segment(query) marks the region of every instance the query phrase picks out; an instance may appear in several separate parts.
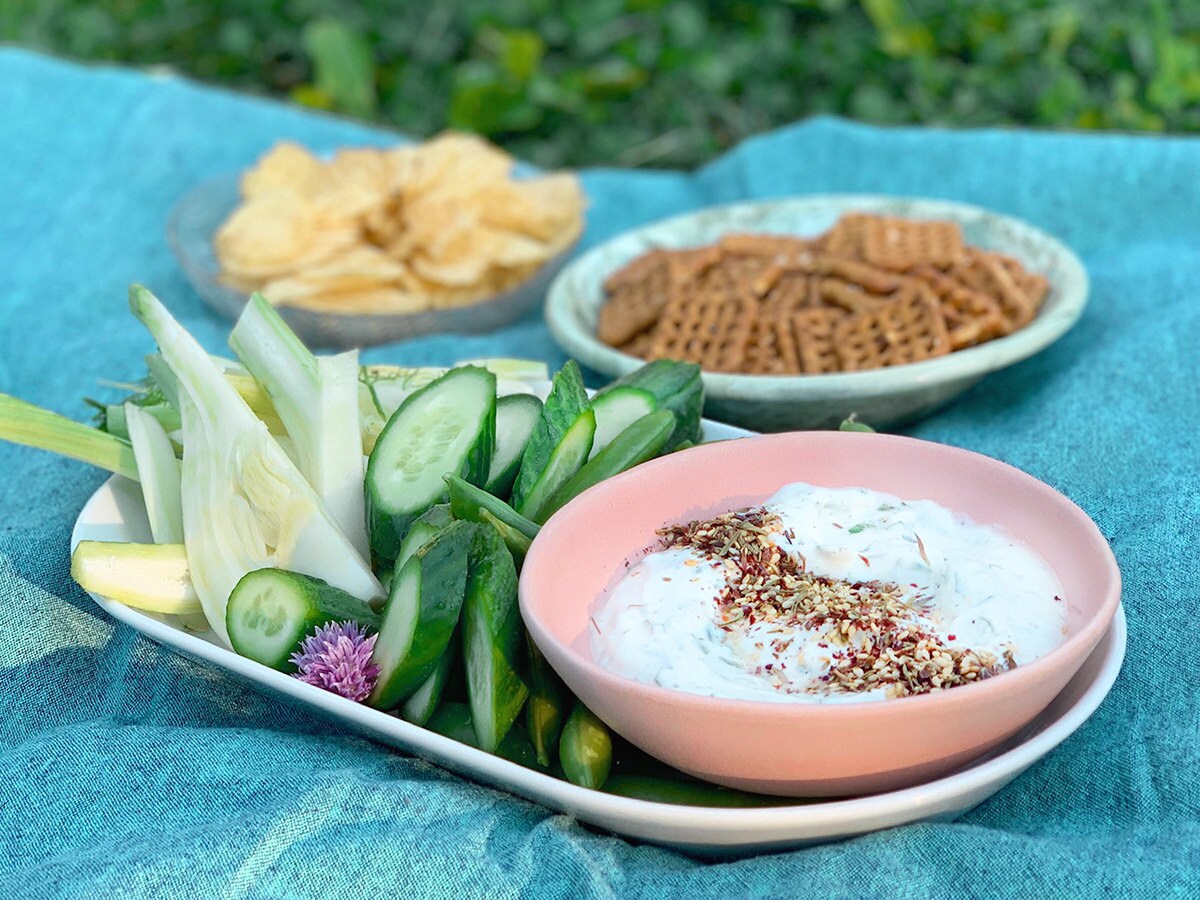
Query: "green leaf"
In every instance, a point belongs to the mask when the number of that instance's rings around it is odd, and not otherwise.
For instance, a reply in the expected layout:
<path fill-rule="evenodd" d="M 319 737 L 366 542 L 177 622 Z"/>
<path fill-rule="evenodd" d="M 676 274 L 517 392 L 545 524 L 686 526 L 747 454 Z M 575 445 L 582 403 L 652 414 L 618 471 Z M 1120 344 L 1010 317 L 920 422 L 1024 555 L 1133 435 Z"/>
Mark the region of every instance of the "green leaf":
<path fill-rule="evenodd" d="M 338 19 L 323 17 L 310 22 L 303 28 L 302 43 L 313 65 L 315 90 L 330 98 L 335 109 L 351 115 L 368 118 L 374 115 L 378 101 L 375 83 L 375 62 L 371 46 L 363 36 Z"/>

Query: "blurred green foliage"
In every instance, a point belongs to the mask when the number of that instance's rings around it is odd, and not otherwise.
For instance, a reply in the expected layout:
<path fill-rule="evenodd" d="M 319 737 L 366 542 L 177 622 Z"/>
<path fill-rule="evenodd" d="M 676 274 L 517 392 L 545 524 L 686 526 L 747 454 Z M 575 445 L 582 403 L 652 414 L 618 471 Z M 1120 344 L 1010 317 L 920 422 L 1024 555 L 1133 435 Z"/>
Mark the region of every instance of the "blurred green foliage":
<path fill-rule="evenodd" d="M 0 4 L 0 38 L 71 57 L 167 66 L 201 79 L 292 98 L 304 104 L 383 122 L 417 136 L 450 126 L 481 131 L 537 164 L 695 166 L 743 137 L 815 113 L 837 113 L 872 122 L 968 125 L 1018 124 L 1035 126 L 1200 132 L 1200 1 L 1078 0 L 1056 3 L 1039 0 L 709 0 L 369 0 L 353 5 L 335 0 L 18 0 Z"/>

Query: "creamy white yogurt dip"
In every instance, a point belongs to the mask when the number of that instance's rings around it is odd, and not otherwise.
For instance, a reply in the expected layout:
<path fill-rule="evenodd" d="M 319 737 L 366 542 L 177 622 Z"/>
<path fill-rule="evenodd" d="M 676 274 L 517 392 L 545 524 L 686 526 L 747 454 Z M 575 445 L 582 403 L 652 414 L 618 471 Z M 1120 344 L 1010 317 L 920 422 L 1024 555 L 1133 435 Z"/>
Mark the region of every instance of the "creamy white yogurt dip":
<path fill-rule="evenodd" d="M 592 618 L 590 644 L 593 659 L 606 669 L 642 682 L 714 697 L 801 702 L 832 702 L 896 697 L 968 683 L 1044 656 L 1064 641 L 1066 610 L 1059 581 L 1047 564 L 1025 546 L 993 527 L 978 524 L 929 500 L 909 501 L 865 488 L 828 488 L 795 482 L 782 488 L 759 508 L 674 528 L 664 536 L 665 549 L 653 550 L 632 566 L 600 601 Z"/>

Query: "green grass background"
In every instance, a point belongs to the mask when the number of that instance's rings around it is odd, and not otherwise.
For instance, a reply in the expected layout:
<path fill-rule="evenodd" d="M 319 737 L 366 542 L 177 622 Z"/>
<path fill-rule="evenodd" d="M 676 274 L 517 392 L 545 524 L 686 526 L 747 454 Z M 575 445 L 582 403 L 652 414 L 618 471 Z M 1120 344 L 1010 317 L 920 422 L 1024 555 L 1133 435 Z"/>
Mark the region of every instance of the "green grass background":
<path fill-rule="evenodd" d="M 1057 4 L 1038 0 L 712 0 L 419 0 L 370 0 L 356 4 L 315 0 L 1 0 L 0 39 L 78 59 L 167 67 L 201 79 L 377 121 L 422 136 L 449 126 L 479 131 L 541 165 L 695 166 L 747 136 L 814 113 L 835 113 L 870 122 L 1200 132 L 1200 0 L 1078 0 Z"/>

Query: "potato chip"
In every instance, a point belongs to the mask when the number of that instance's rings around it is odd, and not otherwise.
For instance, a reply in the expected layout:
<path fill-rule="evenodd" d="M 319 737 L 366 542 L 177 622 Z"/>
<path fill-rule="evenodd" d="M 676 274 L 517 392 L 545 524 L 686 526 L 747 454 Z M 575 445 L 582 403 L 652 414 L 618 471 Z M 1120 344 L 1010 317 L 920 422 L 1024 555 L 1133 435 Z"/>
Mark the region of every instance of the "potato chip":
<path fill-rule="evenodd" d="M 479 137 L 449 131 L 424 143 L 385 149 L 343 149 L 324 162 L 295 144 L 280 143 L 242 178 L 243 203 L 218 231 L 214 243 L 224 282 L 243 291 L 261 289 L 271 302 L 306 309 L 350 313 L 409 312 L 477 303 L 511 289 L 533 276 L 544 263 L 570 246 L 582 231 L 583 196 L 574 175 L 560 174 L 513 181 L 513 157 Z"/>
<path fill-rule="evenodd" d="M 241 191 L 243 198 L 250 200 L 280 189 L 294 191 L 303 196 L 309 194 L 321 178 L 322 164 L 314 155 L 300 145 L 290 142 L 281 142 L 259 160 L 255 167 L 249 170 L 241 179 Z"/>

